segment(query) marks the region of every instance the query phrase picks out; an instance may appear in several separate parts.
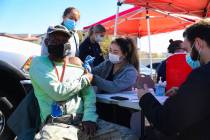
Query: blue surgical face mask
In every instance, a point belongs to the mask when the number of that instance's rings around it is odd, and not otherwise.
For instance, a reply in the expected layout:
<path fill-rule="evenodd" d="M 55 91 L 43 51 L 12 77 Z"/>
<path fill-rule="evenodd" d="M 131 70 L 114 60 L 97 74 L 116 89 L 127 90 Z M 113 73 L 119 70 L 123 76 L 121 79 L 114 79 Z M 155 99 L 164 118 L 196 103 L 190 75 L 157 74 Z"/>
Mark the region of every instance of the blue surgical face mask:
<path fill-rule="evenodd" d="M 186 61 L 190 66 L 192 69 L 198 68 L 200 65 L 200 63 L 197 59 L 196 61 L 192 60 L 192 59 L 189 53 L 187 56 L 186 54 Z"/>
<path fill-rule="evenodd" d="M 64 21 L 64 26 L 69 30 L 74 30 L 76 26 L 76 21 L 75 21 L 71 19 L 68 19 Z"/>

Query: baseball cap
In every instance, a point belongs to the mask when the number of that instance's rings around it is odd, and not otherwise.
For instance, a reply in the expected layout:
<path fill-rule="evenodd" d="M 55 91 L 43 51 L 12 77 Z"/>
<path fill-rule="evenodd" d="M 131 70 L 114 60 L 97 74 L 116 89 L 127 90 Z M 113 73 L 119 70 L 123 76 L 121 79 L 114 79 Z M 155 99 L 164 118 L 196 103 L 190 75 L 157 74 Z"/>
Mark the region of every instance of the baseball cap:
<path fill-rule="evenodd" d="M 65 34 L 70 37 L 71 37 L 71 35 L 69 31 L 65 26 L 61 25 L 58 25 L 54 26 L 49 26 L 47 30 L 47 34 L 53 34 L 51 33 L 61 32 Z"/>

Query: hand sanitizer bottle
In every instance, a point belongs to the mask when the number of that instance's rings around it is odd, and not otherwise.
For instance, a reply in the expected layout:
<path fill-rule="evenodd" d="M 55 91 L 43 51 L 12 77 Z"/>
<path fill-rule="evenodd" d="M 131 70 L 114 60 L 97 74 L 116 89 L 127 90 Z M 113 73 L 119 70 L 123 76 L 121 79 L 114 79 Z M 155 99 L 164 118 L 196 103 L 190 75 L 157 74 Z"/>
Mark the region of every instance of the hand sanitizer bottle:
<path fill-rule="evenodd" d="M 156 85 L 155 86 L 155 92 L 157 96 L 164 96 L 165 95 L 165 91 L 166 81 L 164 82 L 163 83 L 160 76 L 160 79 Z"/>

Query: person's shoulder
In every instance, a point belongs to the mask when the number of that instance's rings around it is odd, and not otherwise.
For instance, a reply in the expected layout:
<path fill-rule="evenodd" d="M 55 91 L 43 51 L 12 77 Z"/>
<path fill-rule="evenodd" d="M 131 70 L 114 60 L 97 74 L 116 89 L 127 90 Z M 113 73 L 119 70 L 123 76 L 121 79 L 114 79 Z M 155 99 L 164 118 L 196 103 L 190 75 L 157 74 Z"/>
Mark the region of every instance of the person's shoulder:
<path fill-rule="evenodd" d="M 34 56 L 30 65 L 30 71 L 33 71 L 39 69 L 39 70 L 43 69 L 47 69 L 48 66 L 51 65 L 49 60 L 47 56 L 36 56 L 35 58 Z"/>
<path fill-rule="evenodd" d="M 108 69 L 108 68 L 113 66 L 113 65 L 109 60 L 105 60 L 98 65 L 93 68 L 96 69 L 104 69 L 102 70 L 107 69 Z"/>
<path fill-rule="evenodd" d="M 201 67 L 203 69 L 210 71 L 210 62 L 206 64 Z"/>
<path fill-rule="evenodd" d="M 160 68 L 158 69 L 165 67 L 166 67 L 166 65 L 167 59 L 163 60 L 162 60 L 158 66 L 157 69 Z"/>
<path fill-rule="evenodd" d="M 40 67 L 38 68 L 42 67 L 45 67 L 51 65 L 52 65 L 49 60 L 47 56 L 36 56 L 35 58 L 34 56 L 30 65 L 30 69 L 33 68 L 34 68 L 37 67 L 35 68 Z"/>
<path fill-rule="evenodd" d="M 46 56 L 36 56 L 32 58 L 32 63 L 42 63 L 46 61 L 48 61 L 48 57 Z"/>
<path fill-rule="evenodd" d="M 208 64 L 202 65 L 199 67 L 193 70 L 193 73 L 199 73 L 208 74 L 209 76 L 210 70 L 210 61 Z"/>
<path fill-rule="evenodd" d="M 90 40 L 88 36 L 87 38 L 86 38 L 81 42 L 80 46 L 87 46 L 85 45 L 90 44 Z"/>
<path fill-rule="evenodd" d="M 189 74 L 188 78 L 192 80 L 192 79 L 195 80 L 195 79 L 198 80 L 200 79 L 201 80 L 207 79 L 205 80 L 209 79 L 210 81 L 210 73 L 209 75 L 210 71 L 210 63 L 199 67 L 195 69 Z"/>
<path fill-rule="evenodd" d="M 101 65 L 112 66 L 114 64 L 109 60 L 105 60 L 98 65 Z"/>
<path fill-rule="evenodd" d="M 71 39 L 72 38 L 76 38 L 78 41 L 79 37 L 78 31 L 70 31 L 70 34 L 73 35 L 69 38 Z"/>
<path fill-rule="evenodd" d="M 137 71 L 135 67 L 133 66 L 135 65 L 129 64 L 128 64 L 123 68 L 135 71 Z"/>
<path fill-rule="evenodd" d="M 167 59 L 163 60 L 161 63 L 162 65 L 166 65 L 166 63 Z"/>
<path fill-rule="evenodd" d="M 80 58 L 76 57 L 69 57 L 68 60 L 68 64 L 71 64 L 82 67 L 83 62 L 82 62 Z"/>
<path fill-rule="evenodd" d="M 87 39 L 83 40 L 79 46 L 79 49 L 80 51 L 85 49 L 87 46 L 87 44 L 85 40 Z"/>
<path fill-rule="evenodd" d="M 137 75 L 138 73 L 138 72 L 134 66 L 135 65 L 129 64 L 128 64 L 123 67 L 123 71 L 126 73 L 134 74 Z"/>

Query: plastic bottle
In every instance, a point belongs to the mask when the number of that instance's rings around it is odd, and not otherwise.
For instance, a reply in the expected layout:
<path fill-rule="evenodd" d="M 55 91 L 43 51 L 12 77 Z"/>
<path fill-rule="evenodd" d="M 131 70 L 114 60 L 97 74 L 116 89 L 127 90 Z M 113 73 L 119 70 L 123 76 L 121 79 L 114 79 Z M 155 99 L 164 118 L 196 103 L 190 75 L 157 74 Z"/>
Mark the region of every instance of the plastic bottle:
<path fill-rule="evenodd" d="M 95 57 L 93 57 L 89 55 L 85 58 L 85 60 L 83 66 L 84 68 L 88 70 L 88 72 L 91 72 L 91 66 L 90 66 L 94 61 Z"/>
<path fill-rule="evenodd" d="M 158 82 L 155 86 L 155 94 L 158 96 L 164 96 L 165 95 L 165 91 L 166 81 L 162 82 L 161 78 L 160 76 L 160 80 Z"/>
<path fill-rule="evenodd" d="M 52 105 L 51 112 L 51 116 L 55 118 L 58 117 L 62 116 L 63 114 L 62 108 L 61 107 L 58 103 L 54 102 Z"/>

